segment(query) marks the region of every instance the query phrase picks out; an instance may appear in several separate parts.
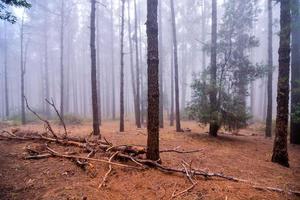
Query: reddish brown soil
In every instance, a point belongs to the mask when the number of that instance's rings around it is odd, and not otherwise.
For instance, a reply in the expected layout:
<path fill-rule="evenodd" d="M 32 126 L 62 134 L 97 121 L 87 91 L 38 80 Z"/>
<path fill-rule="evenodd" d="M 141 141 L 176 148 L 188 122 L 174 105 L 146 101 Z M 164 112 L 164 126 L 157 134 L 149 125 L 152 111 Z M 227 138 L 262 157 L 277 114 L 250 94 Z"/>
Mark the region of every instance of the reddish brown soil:
<path fill-rule="evenodd" d="M 35 142 L 5 141 L 0 141 L 0 199 L 6 200 L 11 199 L 29 200 L 38 199 L 57 200 L 86 199 L 91 200 L 114 199 L 170 199 L 175 187 L 180 191 L 191 185 L 183 175 L 167 174 L 154 170 L 139 171 L 134 169 L 126 169 L 118 167 L 113 167 L 113 172 L 108 178 L 107 186 L 98 190 L 97 188 L 108 168 L 107 164 L 100 164 L 92 163 L 98 176 L 94 177 L 88 171 L 84 171 L 69 160 L 58 158 L 51 158 L 39 160 L 23 160 L 26 145 L 34 146 Z M 190 128 L 193 132 L 176 133 L 173 127 L 167 127 L 161 130 L 160 140 L 161 144 L 161 149 L 172 148 L 179 146 L 184 150 L 203 149 L 202 153 L 184 154 L 165 153 L 161 156 L 164 165 L 179 167 L 182 160 L 189 162 L 192 160 L 194 168 L 199 168 L 214 172 L 220 172 L 257 183 L 262 186 L 268 186 L 286 189 L 300 190 L 300 146 L 289 145 L 290 168 L 286 168 L 270 162 L 272 147 L 272 140 L 264 138 L 262 132 L 256 127 L 240 131 L 239 135 L 222 135 L 216 139 L 208 137 L 204 128 L 200 128 L 195 122 L 183 122 L 183 127 Z M 198 176 L 196 187 L 191 191 L 176 199 L 200 200 L 205 199 L 221 200 L 248 199 L 256 200 L 261 199 L 269 200 L 284 199 L 297 199 L 296 196 L 267 191 L 260 191 L 247 184 L 218 179 L 207 180 Z M 102 133 L 107 139 L 115 144 L 146 144 L 146 129 L 136 129 L 127 121 L 126 133 L 118 133 L 118 122 L 104 122 L 101 128 Z M 91 132 L 89 124 L 68 127 L 73 135 L 82 135 Z M 43 130 L 43 125 L 28 125 L 21 127 L 22 129 Z M 62 150 L 55 146 L 51 147 Z"/>

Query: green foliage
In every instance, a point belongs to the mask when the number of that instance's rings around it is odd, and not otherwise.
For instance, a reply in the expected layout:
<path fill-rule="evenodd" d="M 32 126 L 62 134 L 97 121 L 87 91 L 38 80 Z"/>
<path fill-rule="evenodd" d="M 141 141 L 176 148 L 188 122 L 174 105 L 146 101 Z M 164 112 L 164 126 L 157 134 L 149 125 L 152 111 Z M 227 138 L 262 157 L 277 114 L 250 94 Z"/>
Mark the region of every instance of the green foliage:
<path fill-rule="evenodd" d="M 210 85 L 208 73 L 209 69 L 199 76 L 195 76 L 191 87 L 193 92 L 192 99 L 189 105 L 188 110 L 191 118 L 205 124 L 209 122 L 209 119 L 217 119 L 217 123 L 230 130 L 238 129 L 247 125 L 247 122 L 250 117 L 246 104 L 246 97 L 248 94 L 248 86 L 250 82 L 266 74 L 267 70 L 265 66 L 250 62 L 251 49 L 260 45 L 257 38 L 250 33 L 259 11 L 256 5 L 256 0 L 229 0 L 224 3 L 225 10 L 219 30 L 218 34 L 217 55 L 217 81 L 216 85 Z M 217 94 L 217 112 L 211 112 L 210 108 L 209 95 L 213 89 Z"/>
<path fill-rule="evenodd" d="M 9 7 L 13 6 L 15 7 L 19 7 L 30 8 L 31 6 L 32 5 L 25 0 L 0 0 L 0 19 L 3 20 L 7 21 L 11 23 L 15 23 L 17 20 L 17 19 L 13 14 L 10 10 L 9 12 Z"/>

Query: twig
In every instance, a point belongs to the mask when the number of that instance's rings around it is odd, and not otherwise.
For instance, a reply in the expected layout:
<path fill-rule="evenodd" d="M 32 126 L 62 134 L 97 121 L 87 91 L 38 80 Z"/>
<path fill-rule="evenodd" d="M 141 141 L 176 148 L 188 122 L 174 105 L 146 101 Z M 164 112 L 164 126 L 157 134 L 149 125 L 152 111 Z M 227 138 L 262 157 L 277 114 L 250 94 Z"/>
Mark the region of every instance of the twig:
<path fill-rule="evenodd" d="M 109 169 L 103 178 L 102 182 L 99 184 L 98 189 L 100 189 L 105 183 L 109 174 L 110 174 L 112 170 L 112 166 L 113 165 L 109 164 Z M 109 159 L 109 162 L 113 161 L 111 160 L 120 152 L 115 152 Z"/>
<path fill-rule="evenodd" d="M 54 132 L 49 122 L 50 121 L 48 121 L 44 119 L 33 110 L 31 109 L 29 105 L 26 97 L 24 96 L 22 97 L 24 98 L 26 105 L 27 109 L 33 113 L 36 117 L 45 123 L 47 128 L 56 140 L 58 140 L 58 137 Z"/>
<path fill-rule="evenodd" d="M 180 192 L 176 194 L 176 191 L 174 191 L 171 198 L 172 198 L 172 199 L 177 197 L 187 192 L 188 192 L 194 188 L 197 183 L 196 183 L 194 184 L 193 184 L 187 188 Z"/>
<path fill-rule="evenodd" d="M 300 191 L 288 190 L 287 191 L 279 188 L 270 187 L 256 186 L 258 185 L 252 187 L 258 190 L 263 190 L 276 192 L 280 193 L 284 193 L 293 194 L 297 196 L 300 196 Z"/>
<path fill-rule="evenodd" d="M 58 157 L 74 159 L 82 159 L 98 162 L 105 163 L 121 167 L 132 168 L 137 169 L 141 169 L 136 167 L 123 164 L 113 162 L 105 160 L 92 158 L 89 158 L 82 156 L 67 155 L 61 154 L 55 151 L 47 146 L 46 147 L 49 151 L 51 153 L 55 156 Z"/>
<path fill-rule="evenodd" d="M 51 99 L 52 102 L 51 102 L 47 99 L 45 99 L 46 102 L 53 107 L 56 113 L 60 120 L 62 125 L 63 125 L 64 130 L 64 134 L 65 138 L 67 136 L 67 132 L 66 125 L 62 117 L 56 107 L 54 102 L 52 98 Z"/>
<path fill-rule="evenodd" d="M 186 151 L 182 151 L 174 149 L 164 149 L 166 150 L 161 150 L 160 153 L 166 153 L 170 152 L 183 154 L 194 153 L 202 151 L 204 149 L 194 150 Z"/>

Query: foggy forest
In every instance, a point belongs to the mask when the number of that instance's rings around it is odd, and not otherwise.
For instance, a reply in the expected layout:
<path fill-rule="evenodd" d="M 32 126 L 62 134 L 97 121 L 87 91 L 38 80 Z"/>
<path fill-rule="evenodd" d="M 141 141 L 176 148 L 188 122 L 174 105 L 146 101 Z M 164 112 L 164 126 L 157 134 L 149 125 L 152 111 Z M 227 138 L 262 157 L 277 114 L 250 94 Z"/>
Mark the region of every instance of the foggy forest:
<path fill-rule="evenodd" d="M 0 0 L 0 200 L 55 199 L 63 200 L 168 199 L 204 200 L 285 199 L 300 199 L 300 0 Z"/>

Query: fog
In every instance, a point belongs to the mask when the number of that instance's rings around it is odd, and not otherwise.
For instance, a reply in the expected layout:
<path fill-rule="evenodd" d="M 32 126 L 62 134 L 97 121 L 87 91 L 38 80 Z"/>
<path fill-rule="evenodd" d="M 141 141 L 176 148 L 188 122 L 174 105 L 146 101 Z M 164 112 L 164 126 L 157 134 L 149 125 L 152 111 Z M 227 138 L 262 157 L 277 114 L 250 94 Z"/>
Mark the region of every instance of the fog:
<path fill-rule="evenodd" d="M 79 116 L 83 118 L 92 118 L 91 88 L 90 27 L 90 2 L 85 0 L 31 0 L 32 5 L 31 9 L 16 8 L 12 10 L 18 18 L 15 24 L 3 21 L 0 22 L 0 93 L 0 116 L 2 120 L 19 118 L 21 114 L 21 59 L 23 59 L 25 70 L 24 82 L 25 94 L 31 107 L 45 115 L 49 112 L 49 105 L 43 100 L 52 98 L 59 109 L 63 98 L 63 107 L 65 115 Z M 194 74 L 203 72 L 210 64 L 210 51 L 205 47 L 210 45 L 211 36 L 211 2 L 207 0 L 174 0 L 178 52 L 180 111 L 182 112 L 182 119 L 186 118 L 185 109 L 191 100 L 192 92 L 191 86 Z M 121 1 L 113 0 L 102 0 L 97 3 L 96 20 L 96 35 L 98 90 L 101 107 L 101 116 L 103 120 L 109 120 L 119 115 L 120 81 L 120 45 Z M 130 71 L 136 66 L 136 41 L 138 49 L 138 60 L 140 75 L 141 108 L 145 117 L 147 97 L 147 71 L 146 4 L 146 0 L 136 0 L 137 12 L 137 34 L 135 30 L 135 22 L 134 1 L 130 1 L 130 8 L 125 1 L 124 54 L 124 74 L 125 80 L 124 91 L 125 119 L 134 120 L 134 100 L 132 82 L 135 78 L 135 72 Z M 160 59 L 163 76 L 162 82 L 163 90 L 164 116 L 167 121 L 170 113 L 171 102 L 172 33 L 170 5 L 170 0 L 162 0 L 159 30 L 161 42 Z M 266 0 L 258 0 L 255 5 L 258 11 L 251 32 L 259 41 L 259 45 L 251 49 L 250 59 L 253 64 L 267 65 L 268 54 L 267 50 L 268 24 Z M 266 117 L 267 103 L 267 75 L 256 79 L 247 88 L 247 106 L 255 121 L 264 121 Z M 277 59 L 279 39 L 278 35 L 279 27 L 279 4 L 273 3 L 273 57 L 274 63 L 273 86 L 273 117 L 276 113 Z M 218 0 L 218 31 L 222 22 L 226 0 Z M 5 91 L 5 63 L 7 63 L 7 76 L 8 90 Z M 9 115 L 6 114 L 5 92 L 7 92 Z M 61 65 L 63 65 L 63 90 L 61 86 Z M 129 38 L 131 38 L 132 46 L 132 56 L 130 52 Z M 25 114 L 30 115 L 28 109 Z M 55 116 L 51 109 L 51 116 Z M 129 23 L 131 30 L 129 34 Z"/>

